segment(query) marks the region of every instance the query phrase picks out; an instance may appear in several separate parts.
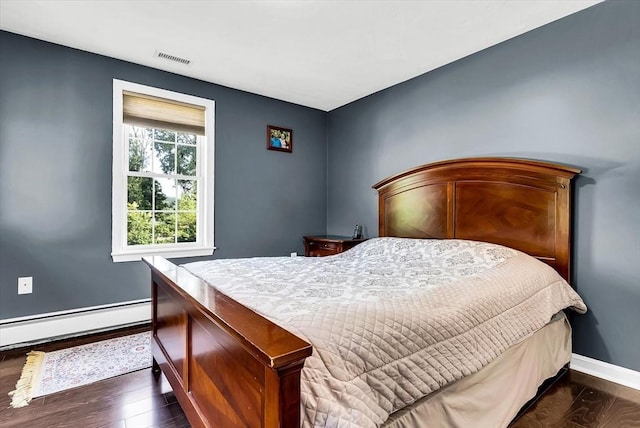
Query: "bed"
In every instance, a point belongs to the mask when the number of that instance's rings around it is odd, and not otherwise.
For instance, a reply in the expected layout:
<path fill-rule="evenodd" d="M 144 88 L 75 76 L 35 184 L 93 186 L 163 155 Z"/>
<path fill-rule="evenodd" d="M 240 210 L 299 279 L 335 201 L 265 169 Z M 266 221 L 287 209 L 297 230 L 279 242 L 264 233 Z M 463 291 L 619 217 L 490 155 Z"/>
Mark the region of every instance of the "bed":
<path fill-rule="evenodd" d="M 304 425 L 337 426 L 348 423 L 323 412 L 319 419 L 309 419 L 311 395 L 306 381 L 301 388 L 301 378 L 309 378 L 320 361 L 330 361 L 334 372 L 343 365 L 350 380 L 353 376 L 347 370 L 359 370 L 357 363 L 344 363 L 333 359 L 331 351 L 313 349 L 307 338 L 309 331 L 323 325 L 308 321 L 315 316 L 295 313 L 284 321 L 256 304 L 269 305 L 269 296 L 265 295 L 255 304 L 241 304 L 231 276 L 211 276 L 208 283 L 199 276 L 207 276 L 196 267 L 178 267 L 160 257 L 144 259 L 152 271 L 154 369 L 165 374 L 192 426 L 293 427 Z M 447 161 L 421 166 L 386 179 L 373 186 L 379 193 L 379 235 L 394 255 L 412 241 L 392 237 L 427 241 L 432 252 L 440 238 L 446 248 L 471 241 L 499 244 L 535 257 L 551 267 L 543 276 L 554 270 L 564 279 L 570 279 L 570 253 L 571 179 L 580 171 L 565 166 L 529 160 L 498 158 L 477 158 Z M 498 414 L 487 426 L 504 426 L 535 393 L 542 381 L 561 372 L 570 354 L 570 335 L 565 316 L 540 314 L 539 325 L 523 337 L 507 339 L 496 356 L 476 364 L 476 369 L 460 370 L 449 379 L 422 380 L 428 387 L 421 392 L 412 391 L 400 402 L 374 411 L 362 426 L 406 427 L 436 421 L 442 426 L 451 425 L 464 426 L 486 408 L 488 402 Z M 347 261 L 366 252 L 369 256 L 378 251 L 373 243 L 363 244 L 341 255 L 330 257 L 337 273 L 348 270 Z M 581 302 L 565 290 L 565 302 L 555 312 L 570 305 L 584 311 Z M 506 388 L 508 399 L 487 401 L 487 392 L 494 396 Z M 367 310 L 348 320 L 356 324 L 365 322 Z M 328 337 L 341 342 L 343 331 L 329 331 Z M 433 349 L 429 345 L 417 346 L 409 354 Z M 495 256 L 494 246 L 478 251 L 472 246 L 472 250 Z M 395 390 L 387 401 L 393 402 L 405 394 Z M 524 254 L 527 266 L 542 265 Z M 331 394 L 321 391 L 321 397 L 331 405 Z M 554 295 L 542 300 L 555 304 L 559 298 Z M 312 261 L 287 261 L 306 266 Z M 388 363 L 382 356 L 378 369 Z M 336 326 L 345 319 L 333 318 Z M 479 347 L 484 341 L 476 341 L 473 346 Z M 227 272 L 235 272 L 231 262 Z M 410 297 L 402 303 L 410 307 Z"/>

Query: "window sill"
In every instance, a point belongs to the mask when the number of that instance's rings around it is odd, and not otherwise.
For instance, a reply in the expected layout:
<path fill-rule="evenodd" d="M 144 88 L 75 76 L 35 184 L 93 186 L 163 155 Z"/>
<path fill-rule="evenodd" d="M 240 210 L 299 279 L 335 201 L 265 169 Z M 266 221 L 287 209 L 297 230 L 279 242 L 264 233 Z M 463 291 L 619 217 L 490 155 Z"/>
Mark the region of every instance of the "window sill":
<path fill-rule="evenodd" d="M 139 251 L 129 251 L 125 252 L 111 253 L 112 258 L 114 263 L 134 261 L 140 261 L 143 257 L 150 256 L 159 256 L 167 258 L 180 258 L 187 257 L 208 256 L 213 254 L 215 247 L 209 247 L 205 248 L 201 247 L 200 248 L 170 249 L 150 249 Z"/>

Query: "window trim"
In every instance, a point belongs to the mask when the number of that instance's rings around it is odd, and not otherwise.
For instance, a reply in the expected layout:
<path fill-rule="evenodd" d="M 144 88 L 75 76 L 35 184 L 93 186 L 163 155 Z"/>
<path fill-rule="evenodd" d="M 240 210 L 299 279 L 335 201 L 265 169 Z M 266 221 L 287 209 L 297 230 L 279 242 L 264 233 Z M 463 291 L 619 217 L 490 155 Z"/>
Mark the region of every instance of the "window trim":
<path fill-rule="evenodd" d="M 113 79 L 113 154 L 112 177 L 112 250 L 111 255 L 114 262 L 136 261 L 145 256 L 181 257 L 204 256 L 214 254 L 214 193 L 215 101 L 198 97 L 116 79 Z M 202 178 L 198 188 L 198 230 L 196 243 L 158 244 L 141 248 L 131 248 L 126 245 L 127 227 L 127 179 L 128 166 L 125 142 L 123 116 L 123 91 L 139 93 L 205 107 L 205 130 L 204 143 L 199 145 L 198 174 Z"/>

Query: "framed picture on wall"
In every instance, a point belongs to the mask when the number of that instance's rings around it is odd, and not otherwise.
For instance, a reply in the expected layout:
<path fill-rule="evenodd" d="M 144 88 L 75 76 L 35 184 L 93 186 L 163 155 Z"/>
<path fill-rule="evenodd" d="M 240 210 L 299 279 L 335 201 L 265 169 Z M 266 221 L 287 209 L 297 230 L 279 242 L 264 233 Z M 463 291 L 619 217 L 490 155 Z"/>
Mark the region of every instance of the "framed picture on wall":
<path fill-rule="evenodd" d="M 271 125 L 267 125 L 267 140 L 266 142 L 268 150 L 282 151 L 292 153 L 293 133 L 291 129 L 289 129 Z"/>

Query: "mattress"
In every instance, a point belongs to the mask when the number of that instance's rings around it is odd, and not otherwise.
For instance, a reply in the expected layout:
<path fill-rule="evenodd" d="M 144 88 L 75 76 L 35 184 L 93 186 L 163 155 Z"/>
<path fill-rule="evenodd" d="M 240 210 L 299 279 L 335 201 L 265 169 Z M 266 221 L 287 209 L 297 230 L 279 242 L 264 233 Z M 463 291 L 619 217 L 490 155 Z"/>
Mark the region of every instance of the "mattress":
<path fill-rule="evenodd" d="M 259 258 L 218 260 L 186 264 L 185 268 L 221 291 L 313 344 L 313 355 L 306 359 L 301 375 L 302 426 L 323 426 L 378 427 L 392 414 L 447 386 L 479 371 L 512 347 L 526 339 L 548 323 L 555 313 L 569 306 L 582 313 L 587 309 L 580 298 L 552 268 L 521 252 L 494 244 L 456 240 L 420 240 L 377 237 L 341 254 L 323 258 Z"/>

